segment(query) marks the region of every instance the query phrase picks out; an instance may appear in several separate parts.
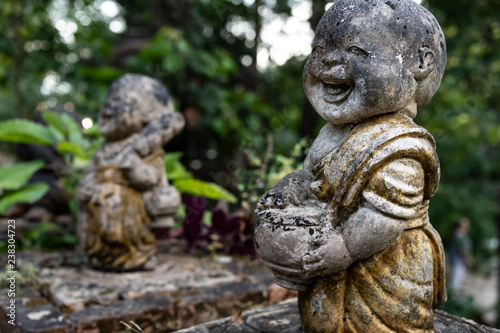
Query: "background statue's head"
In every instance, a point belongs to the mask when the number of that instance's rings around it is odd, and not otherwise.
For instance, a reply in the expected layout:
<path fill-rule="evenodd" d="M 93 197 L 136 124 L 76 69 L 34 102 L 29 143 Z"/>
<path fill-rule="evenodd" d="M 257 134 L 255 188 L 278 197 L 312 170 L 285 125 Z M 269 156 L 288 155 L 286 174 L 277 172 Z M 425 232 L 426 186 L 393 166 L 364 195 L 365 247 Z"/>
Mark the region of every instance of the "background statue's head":
<path fill-rule="evenodd" d="M 446 63 L 446 49 L 444 35 L 436 19 L 428 10 L 411 0 L 339 0 L 325 13 L 318 25 L 313 43 L 313 51 L 304 68 L 303 81 L 306 94 L 313 107 L 324 119 L 334 124 L 354 123 L 374 115 L 398 111 L 403 112 L 411 117 L 415 117 L 418 108 L 427 103 L 439 87 Z"/>
<path fill-rule="evenodd" d="M 122 76 L 113 82 L 109 90 L 103 107 L 100 111 L 98 116 L 99 130 L 104 137 L 109 140 L 119 140 L 127 137 L 134 133 L 141 131 L 146 125 L 155 120 L 159 119 L 162 114 L 174 111 L 173 102 L 166 88 L 157 80 L 148 76 L 136 74 L 127 74 Z"/>

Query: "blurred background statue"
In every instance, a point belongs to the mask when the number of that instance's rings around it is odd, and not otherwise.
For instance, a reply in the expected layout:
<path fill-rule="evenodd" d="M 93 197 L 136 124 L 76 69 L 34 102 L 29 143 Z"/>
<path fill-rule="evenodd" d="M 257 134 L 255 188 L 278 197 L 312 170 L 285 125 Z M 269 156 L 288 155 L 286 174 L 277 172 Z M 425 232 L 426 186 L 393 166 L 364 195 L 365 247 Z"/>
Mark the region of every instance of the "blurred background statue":
<path fill-rule="evenodd" d="M 184 125 L 182 114 L 174 112 L 173 102 L 166 88 L 158 80 L 142 75 L 128 74 L 119 78 L 112 84 L 98 118 L 99 130 L 106 140 L 102 147 L 97 151 L 87 172 L 80 182 L 77 195 L 80 209 L 78 218 L 79 230 L 79 239 L 89 258 L 89 262 L 92 267 L 108 270 L 131 270 L 143 268 L 152 268 L 156 251 L 155 238 L 150 229 L 151 224 L 159 224 L 164 227 L 172 224 L 172 217 L 180 203 L 180 196 L 176 189 L 168 184 L 163 158 L 165 153 L 162 148 L 172 137 L 180 132 Z"/>

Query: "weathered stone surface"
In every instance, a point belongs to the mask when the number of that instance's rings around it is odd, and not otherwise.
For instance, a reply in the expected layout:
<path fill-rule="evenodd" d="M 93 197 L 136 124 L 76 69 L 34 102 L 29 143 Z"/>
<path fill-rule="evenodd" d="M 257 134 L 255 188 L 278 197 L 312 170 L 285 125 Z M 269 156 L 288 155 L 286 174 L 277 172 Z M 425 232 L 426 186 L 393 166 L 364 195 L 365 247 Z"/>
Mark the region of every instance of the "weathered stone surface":
<path fill-rule="evenodd" d="M 63 332 L 73 333 L 108 332 L 124 331 L 124 327 L 119 321 L 127 322 L 134 321 L 146 332 L 168 332 L 233 315 L 239 311 L 269 303 L 268 287 L 273 283 L 272 274 L 258 262 L 251 262 L 228 257 L 199 258 L 185 254 L 165 253 L 167 249 L 175 251 L 177 245 L 169 241 L 159 241 L 159 263 L 153 271 L 142 271 L 121 273 L 96 271 L 86 267 L 86 255 L 72 252 L 57 252 L 51 253 L 21 252 L 17 255 L 18 267 L 23 267 L 30 263 L 40 269 L 37 275 L 35 287 L 17 286 L 16 295 L 16 332 L 28 332 L 37 327 L 36 333 Z M 12 328 L 7 322 L 5 305 L 8 300 L 5 293 L 0 298 L 0 327 Z M 43 325 L 27 317 L 32 312 L 43 318 Z M 1 332 L 11 332 L 5 329 Z"/>
<path fill-rule="evenodd" d="M 1 332 L 24 333 L 65 333 L 69 332 L 71 324 L 67 321 L 59 310 L 50 304 L 44 304 L 32 306 L 25 306 L 21 300 L 18 300 L 16 306 L 16 312 L 15 325 L 12 325 L 7 322 L 11 318 L 5 319 L 7 312 L 8 301 L 4 301 L 1 307 L 0 312 L 2 319 L 0 319 L 0 326 Z"/>
<path fill-rule="evenodd" d="M 243 322 L 239 323 L 235 323 L 233 318 L 226 318 L 178 331 L 178 333 L 220 333 L 224 332 L 259 333 L 304 333 L 301 327 L 301 321 L 297 306 L 297 299 L 291 299 L 275 305 L 248 311 L 242 314 Z M 443 311 L 436 310 L 434 314 L 434 325 L 436 333 L 499 333 L 499 330 L 480 325 L 470 320 L 451 315 Z M 328 327 L 324 332 L 329 332 Z"/>
<path fill-rule="evenodd" d="M 443 246 L 439 235 L 429 222 L 428 205 L 438 187 L 440 171 L 434 138 L 428 131 L 412 122 L 419 108 L 429 101 L 439 86 L 446 64 L 446 50 L 443 32 L 432 14 L 413 0 L 339 0 L 334 3 L 319 22 L 313 42 L 313 50 L 303 70 L 303 83 L 306 96 L 317 113 L 327 121 L 313 144 L 301 170 L 288 175 L 260 199 L 257 206 L 258 220 L 255 230 L 255 245 L 261 261 L 273 270 L 276 282 L 282 286 L 299 291 L 298 300 L 303 329 L 308 332 L 407 332 L 433 331 L 433 309 L 446 301 Z"/>
<path fill-rule="evenodd" d="M 156 251 L 155 238 L 150 227 L 170 227 L 180 201 L 180 196 L 177 190 L 168 184 L 163 158 L 164 154 L 162 147 L 184 127 L 184 120 L 181 114 L 174 112 L 173 102 L 166 88 L 157 80 L 144 75 L 128 74 L 119 78 L 112 84 L 98 118 L 99 129 L 106 141 L 94 156 L 86 174 L 79 183 L 77 195 L 79 201 L 78 230 L 80 243 L 85 249 L 89 257 L 89 264 L 95 268 L 116 271 L 129 271 L 143 268 L 150 269 L 156 264 L 154 257 Z"/>

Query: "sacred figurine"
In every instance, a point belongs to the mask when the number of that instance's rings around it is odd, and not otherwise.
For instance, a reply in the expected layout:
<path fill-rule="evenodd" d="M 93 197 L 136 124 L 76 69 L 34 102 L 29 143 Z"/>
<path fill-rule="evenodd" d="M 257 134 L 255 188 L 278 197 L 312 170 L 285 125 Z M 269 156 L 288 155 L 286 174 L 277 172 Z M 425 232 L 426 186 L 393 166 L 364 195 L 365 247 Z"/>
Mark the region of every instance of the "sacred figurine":
<path fill-rule="evenodd" d="M 180 196 L 177 190 L 168 184 L 165 168 L 163 146 L 183 129 L 184 123 L 182 115 L 174 111 L 173 101 L 166 88 L 157 80 L 147 76 L 134 74 L 127 74 L 114 81 L 107 95 L 105 103 L 98 116 L 99 131 L 106 140 L 100 149 L 96 152 L 86 173 L 79 183 L 77 194 L 80 209 L 78 214 L 79 238 L 87 254 L 92 267 L 105 270 L 122 271 L 153 268 L 156 251 L 155 237 L 150 228 L 155 224 L 165 227 L 173 223 L 173 217 L 180 203 Z"/>
<path fill-rule="evenodd" d="M 412 122 L 419 108 L 429 101 L 438 88 L 445 69 L 446 51 L 444 35 L 435 17 L 423 7 L 412 0 L 337 0 L 323 16 L 315 33 L 312 52 L 303 70 L 303 84 L 308 99 L 318 114 L 327 121 L 311 147 L 302 170 L 289 174 L 259 200 L 257 207 L 258 219 L 255 232 L 255 245 L 261 261 L 272 269 L 277 283 L 284 287 L 299 290 L 298 302 L 303 329 L 307 332 L 434 332 L 433 310 L 446 301 L 443 246 L 439 235 L 429 222 L 428 213 L 429 200 L 437 190 L 440 174 L 434 139 L 428 131 Z"/>

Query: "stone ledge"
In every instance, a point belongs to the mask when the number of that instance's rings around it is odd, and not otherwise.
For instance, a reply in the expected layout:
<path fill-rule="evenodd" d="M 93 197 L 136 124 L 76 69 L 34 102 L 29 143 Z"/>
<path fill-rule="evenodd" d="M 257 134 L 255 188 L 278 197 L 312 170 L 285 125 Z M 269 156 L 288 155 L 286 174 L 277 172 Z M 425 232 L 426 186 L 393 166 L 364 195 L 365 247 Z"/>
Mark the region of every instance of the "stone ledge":
<path fill-rule="evenodd" d="M 74 252 L 54 252 L 50 253 L 30 252 L 18 252 L 17 261 L 19 269 L 28 264 L 38 267 L 35 286 L 16 285 L 16 326 L 8 325 L 7 308 L 8 302 L 7 293 L 0 294 L 0 332 L 28 333 L 72 333 L 125 332 L 125 327 L 120 321 L 128 323 L 134 320 L 146 333 L 159 332 L 169 332 L 225 317 L 233 314 L 238 311 L 268 304 L 268 288 L 274 282 L 271 272 L 257 261 L 250 261 L 227 257 L 216 257 L 210 258 L 172 252 L 171 247 L 169 251 L 164 249 L 158 255 L 158 265 L 154 271 L 144 272 L 110 273 L 91 270 L 86 266 L 84 256 Z M 0 260 L 5 261 L 5 257 L 0 256 Z"/>
<path fill-rule="evenodd" d="M 176 333 L 221 333 L 225 332 L 238 333 L 304 333 L 301 327 L 296 298 L 294 298 L 275 305 L 245 312 L 240 316 L 234 316 L 206 323 L 186 329 L 178 331 Z M 434 315 L 435 327 L 435 333 L 500 333 L 500 330 L 488 327 L 475 323 L 474 321 L 452 315 L 443 311 L 437 310 Z"/>

